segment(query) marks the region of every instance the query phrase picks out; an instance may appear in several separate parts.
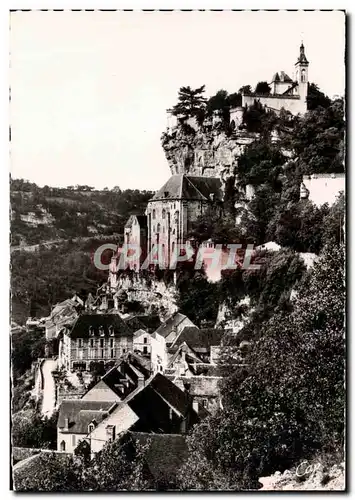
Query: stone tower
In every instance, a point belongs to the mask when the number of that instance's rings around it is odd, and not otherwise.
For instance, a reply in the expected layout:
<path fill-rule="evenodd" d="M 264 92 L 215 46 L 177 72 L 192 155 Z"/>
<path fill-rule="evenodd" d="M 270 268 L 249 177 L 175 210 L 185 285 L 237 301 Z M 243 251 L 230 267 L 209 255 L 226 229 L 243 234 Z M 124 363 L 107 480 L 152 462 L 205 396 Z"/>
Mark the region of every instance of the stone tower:
<path fill-rule="evenodd" d="M 301 107 L 305 106 L 305 112 L 307 109 L 307 104 L 308 82 L 308 69 L 309 63 L 305 55 L 305 51 L 304 46 L 302 41 L 300 48 L 300 54 L 295 65 L 296 77 L 296 81 L 298 84 L 298 93 L 300 97 L 300 103 Z"/>

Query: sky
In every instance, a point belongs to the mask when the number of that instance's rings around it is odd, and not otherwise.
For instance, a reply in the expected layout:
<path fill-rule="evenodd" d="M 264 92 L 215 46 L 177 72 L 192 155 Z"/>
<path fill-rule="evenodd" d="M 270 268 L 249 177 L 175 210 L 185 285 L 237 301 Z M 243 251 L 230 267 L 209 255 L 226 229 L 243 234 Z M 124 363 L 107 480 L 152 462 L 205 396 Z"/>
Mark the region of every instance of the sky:
<path fill-rule="evenodd" d="M 12 137 L 10 149 L 10 167 L 13 178 L 24 178 L 41 185 L 60 186 L 87 184 L 99 189 L 110 187 L 158 190 L 171 175 L 159 138 L 167 125 L 166 109 L 176 104 L 178 89 L 182 86 L 198 87 L 205 84 L 207 97 L 222 89 L 235 93 L 243 85 L 255 86 L 258 81 L 269 80 L 276 71 L 284 70 L 292 77 L 302 39 L 309 64 L 309 80 L 316 83 L 329 96 L 344 95 L 345 77 L 344 55 L 345 45 L 345 17 L 342 12 L 268 11 L 180 12 L 127 12 L 17 11 L 10 14 L 10 82 L 11 90 L 10 121 Z"/>

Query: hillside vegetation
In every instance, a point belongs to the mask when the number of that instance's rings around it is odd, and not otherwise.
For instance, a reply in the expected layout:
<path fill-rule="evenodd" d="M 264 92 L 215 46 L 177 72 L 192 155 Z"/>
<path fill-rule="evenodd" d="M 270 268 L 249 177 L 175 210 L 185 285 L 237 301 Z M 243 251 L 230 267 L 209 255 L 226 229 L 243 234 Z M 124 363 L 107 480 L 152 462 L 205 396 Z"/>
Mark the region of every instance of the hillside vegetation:
<path fill-rule="evenodd" d="M 112 190 L 97 191 L 87 186 L 83 186 L 63 188 L 39 187 L 35 184 L 21 179 L 10 179 L 11 218 L 11 246 L 39 244 L 48 241 L 61 239 L 66 240 L 77 237 L 94 237 L 115 234 L 122 234 L 125 222 L 131 214 L 140 214 L 144 213 L 148 199 L 154 194 L 150 191 L 128 190 L 121 190 L 117 187 Z"/>

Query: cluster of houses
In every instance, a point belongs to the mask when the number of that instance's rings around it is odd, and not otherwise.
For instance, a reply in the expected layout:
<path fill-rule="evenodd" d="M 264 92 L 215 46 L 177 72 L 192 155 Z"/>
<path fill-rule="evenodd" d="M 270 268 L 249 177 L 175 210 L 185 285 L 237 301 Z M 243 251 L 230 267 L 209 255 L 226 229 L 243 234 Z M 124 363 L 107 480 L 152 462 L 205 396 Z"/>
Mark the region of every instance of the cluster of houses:
<path fill-rule="evenodd" d="M 89 304 L 76 296 L 55 307 L 45 325 L 47 338 L 57 339 L 58 351 L 58 370 L 71 375 L 77 374 L 102 373 L 95 376 L 85 392 L 60 399 L 57 427 L 57 452 L 74 453 L 79 444 L 86 447 L 92 457 L 110 442 L 136 436 L 144 440 L 148 436 L 155 437 L 159 434 L 158 445 L 164 447 L 172 438 L 179 453 L 184 455 L 186 446 L 185 436 L 193 425 L 220 407 L 219 386 L 221 379 L 218 362 L 221 343 L 226 330 L 215 328 L 198 328 L 186 315 L 176 312 L 163 322 L 156 315 L 136 314 L 124 315 L 111 311 L 94 310 Z"/>

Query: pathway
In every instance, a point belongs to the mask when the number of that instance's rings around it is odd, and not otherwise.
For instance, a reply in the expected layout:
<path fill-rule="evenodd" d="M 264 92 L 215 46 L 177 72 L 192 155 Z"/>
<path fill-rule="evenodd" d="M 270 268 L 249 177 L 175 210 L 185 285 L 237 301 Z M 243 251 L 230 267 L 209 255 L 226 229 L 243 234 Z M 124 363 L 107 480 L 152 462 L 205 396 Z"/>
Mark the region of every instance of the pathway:
<path fill-rule="evenodd" d="M 56 369 L 57 365 L 57 361 L 52 359 L 46 359 L 42 365 L 43 381 L 44 384 L 43 389 L 42 412 L 42 415 L 49 417 L 51 417 L 53 413 L 55 406 L 55 384 L 54 379 L 51 372 Z"/>

